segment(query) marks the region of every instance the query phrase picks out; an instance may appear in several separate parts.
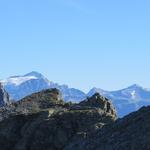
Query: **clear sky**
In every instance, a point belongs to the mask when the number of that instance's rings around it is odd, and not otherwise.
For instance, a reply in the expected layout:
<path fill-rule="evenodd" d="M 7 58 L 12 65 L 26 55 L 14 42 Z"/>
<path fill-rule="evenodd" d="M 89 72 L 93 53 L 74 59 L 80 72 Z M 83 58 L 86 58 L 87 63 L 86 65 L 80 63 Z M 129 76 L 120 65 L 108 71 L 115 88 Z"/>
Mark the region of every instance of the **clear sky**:
<path fill-rule="evenodd" d="M 24 74 L 33 70 L 41 72 L 51 80 L 61 84 L 64 83 L 72 87 L 75 87 L 87 91 L 94 86 L 109 90 L 120 89 L 134 83 L 140 84 L 145 87 L 150 87 L 150 0 L 1 0 L 0 5 L 0 79 L 13 75 Z"/>

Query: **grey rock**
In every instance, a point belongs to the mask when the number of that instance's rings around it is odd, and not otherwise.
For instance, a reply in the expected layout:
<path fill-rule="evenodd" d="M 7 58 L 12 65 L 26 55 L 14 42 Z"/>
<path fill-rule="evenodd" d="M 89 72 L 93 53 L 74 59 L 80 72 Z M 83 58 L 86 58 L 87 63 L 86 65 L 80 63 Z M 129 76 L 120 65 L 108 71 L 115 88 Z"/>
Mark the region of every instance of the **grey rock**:
<path fill-rule="evenodd" d="M 1 149 L 6 150 L 59 150 L 67 148 L 70 144 L 74 145 L 75 142 L 83 141 L 89 136 L 93 133 L 97 131 L 107 124 L 112 124 L 116 120 L 116 116 L 114 108 L 112 107 L 107 108 L 107 105 L 110 102 L 106 99 L 101 99 L 101 96 L 99 94 L 95 94 L 93 97 L 89 98 L 81 103 L 79 103 L 80 109 L 74 109 L 78 105 L 74 104 L 70 105 L 62 101 L 60 93 L 57 89 L 51 89 L 49 90 L 45 90 L 27 97 L 20 101 L 12 104 L 8 106 L 1 109 L 0 114 L 2 116 L 2 120 L 0 123 L 0 141 Z M 101 102 L 105 103 L 106 106 L 101 106 Z M 109 113 L 113 111 L 115 113 Z M 5 117 L 2 115 L 6 115 Z"/>
<path fill-rule="evenodd" d="M 75 141 L 69 144 L 65 149 L 66 150 L 115 150 L 149 150 L 150 148 L 150 106 L 146 107 L 142 107 L 139 111 L 132 113 L 125 117 L 114 122 L 114 123 L 106 125 L 94 132 L 84 139 L 82 139 L 79 141 Z"/>
<path fill-rule="evenodd" d="M 8 94 L 3 87 L 1 83 L 0 84 L 0 106 L 2 106 L 6 105 L 10 103 L 10 99 Z"/>

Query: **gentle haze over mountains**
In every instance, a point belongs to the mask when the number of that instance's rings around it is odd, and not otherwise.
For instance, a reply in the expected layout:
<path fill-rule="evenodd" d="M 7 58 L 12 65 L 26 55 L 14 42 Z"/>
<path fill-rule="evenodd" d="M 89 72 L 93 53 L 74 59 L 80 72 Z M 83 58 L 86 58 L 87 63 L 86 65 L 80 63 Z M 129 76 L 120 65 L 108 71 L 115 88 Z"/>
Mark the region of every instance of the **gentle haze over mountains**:
<path fill-rule="evenodd" d="M 140 0 L 125 0 L 127 1 L 113 0 L 104 1 L 96 0 L 56 0 L 52 1 L 46 0 L 41 1 L 39 0 L 7 0 L 0 2 L 0 69 L 1 67 L 0 79 L 3 79 L 12 75 L 20 74 L 21 75 L 32 70 L 36 70 L 42 73 L 51 80 L 61 84 L 65 83 L 72 87 L 78 88 L 86 92 L 93 87 L 101 87 L 102 89 L 113 90 L 120 89 L 128 86 L 137 83 L 145 87 L 150 87 L 150 63 L 149 59 L 150 53 L 150 42 L 150 11 L 149 7 L 150 3 L 148 0 L 138 1 Z"/>
<path fill-rule="evenodd" d="M 122 117 L 132 112 L 137 110 L 143 106 L 146 106 L 150 104 L 150 90 L 142 87 L 141 86 L 136 84 L 126 87 L 126 88 L 114 91 L 110 91 L 104 90 L 99 87 L 95 87 L 91 89 L 86 93 L 83 91 L 79 89 L 75 88 L 71 88 L 67 85 L 63 84 L 64 85 L 61 85 L 52 81 L 51 81 L 43 75 L 41 73 L 33 71 L 24 75 L 20 76 L 15 75 L 3 80 L 0 80 L 0 84 L 1 82 L 6 90 L 2 89 L 3 91 L 7 91 L 10 96 L 10 99 L 16 101 L 20 100 L 25 97 L 37 92 L 39 92 L 45 89 L 56 88 L 57 90 L 58 88 L 61 93 L 63 99 L 67 102 L 69 101 L 77 103 L 82 101 L 89 97 L 93 96 L 95 93 L 99 93 L 102 96 L 106 97 L 111 100 L 117 111 L 118 117 Z M 2 97 L 2 99 L 0 99 L 0 106 L 2 106 L 8 103 L 9 103 L 9 99 L 6 98 L 4 101 Z"/>
<path fill-rule="evenodd" d="M 0 0 L 0 150 L 99 150 L 150 150 L 150 0 Z"/>

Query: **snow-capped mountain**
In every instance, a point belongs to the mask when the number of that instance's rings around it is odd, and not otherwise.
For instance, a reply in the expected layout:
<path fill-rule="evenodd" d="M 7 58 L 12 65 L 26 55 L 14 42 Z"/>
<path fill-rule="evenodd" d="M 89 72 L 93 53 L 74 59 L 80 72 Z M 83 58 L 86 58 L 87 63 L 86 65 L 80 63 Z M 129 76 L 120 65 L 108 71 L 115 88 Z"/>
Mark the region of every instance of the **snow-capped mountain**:
<path fill-rule="evenodd" d="M 27 96 L 33 93 L 38 92 L 44 89 L 52 88 L 56 88 L 60 90 L 64 99 L 67 101 L 70 101 L 79 102 L 87 97 L 91 96 L 97 92 L 111 100 L 116 108 L 119 116 L 121 117 L 131 112 L 136 110 L 144 105 L 150 105 L 150 91 L 149 89 L 145 89 L 140 86 L 136 84 L 133 85 L 121 90 L 111 91 L 107 91 L 99 88 L 95 88 L 91 89 L 86 95 L 83 91 L 73 88 L 70 88 L 66 85 L 60 85 L 56 83 L 50 81 L 45 77 L 41 74 L 37 72 L 32 72 L 22 76 L 13 76 L 1 81 L 0 82 L 2 82 L 7 92 L 8 92 L 12 99 L 17 100 L 19 100 L 26 96 Z"/>
<path fill-rule="evenodd" d="M 119 116 L 121 117 L 131 112 L 135 111 L 141 107 L 146 105 L 150 105 L 150 90 L 144 88 L 136 84 L 133 85 L 121 90 L 113 91 L 105 91 L 98 88 L 95 88 L 91 90 L 88 94 L 89 96 L 94 95 L 92 94 L 96 92 L 101 93 L 101 94 L 109 99 L 111 99 L 117 110 Z"/>
<path fill-rule="evenodd" d="M 66 85 L 57 85 L 59 86 L 55 85 L 54 87 L 60 90 L 63 96 L 64 100 L 69 101 L 75 102 L 79 102 L 85 99 L 86 98 L 86 94 L 80 90 L 74 88 L 70 88 Z"/>
<path fill-rule="evenodd" d="M 107 95 L 109 92 L 99 88 L 94 87 L 94 88 L 91 89 L 87 94 L 88 98 L 89 97 L 95 94 L 96 93 L 100 93 L 102 95 Z"/>
<path fill-rule="evenodd" d="M 5 88 L 11 97 L 12 99 L 17 100 L 21 99 L 22 98 L 35 92 L 37 92 L 43 89 L 45 89 L 49 87 L 51 83 L 51 82 L 48 81 L 45 77 L 40 74 L 36 72 L 32 72 L 23 76 L 14 76 L 9 78 L 5 80 L 0 81 L 3 83 L 3 84 Z"/>
<path fill-rule="evenodd" d="M 15 100 L 19 100 L 26 96 L 27 96 L 33 93 L 38 92 L 44 89 L 53 88 L 58 88 L 62 93 L 62 95 L 66 101 L 79 101 L 85 98 L 85 93 L 77 89 L 71 88 L 70 88 L 66 85 L 60 85 L 56 83 L 54 83 L 50 81 L 45 77 L 43 75 L 39 73 L 34 71 L 35 72 L 32 72 L 22 76 L 13 76 L 6 79 L 0 81 L 4 86 L 7 91 L 11 97 L 11 98 Z"/>

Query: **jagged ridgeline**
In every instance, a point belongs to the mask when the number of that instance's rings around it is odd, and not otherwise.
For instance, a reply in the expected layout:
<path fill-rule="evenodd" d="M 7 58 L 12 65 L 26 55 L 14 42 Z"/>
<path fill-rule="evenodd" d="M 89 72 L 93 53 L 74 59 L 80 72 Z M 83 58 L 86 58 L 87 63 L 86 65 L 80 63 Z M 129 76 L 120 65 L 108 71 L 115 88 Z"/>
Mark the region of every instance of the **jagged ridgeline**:
<path fill-rule="evenodd" d="M 0 80 L 3 84 L 5 89 L 9 94 L 13 100 L 17 101 L 21 99 L 34 93 L 39 92 L 42 90 L 52 88 L 56 88 L 60 90 L 62 94 L 63 98 L 66 102 L 70 101 L 75 102 L 80 102 L 85 99 L 88 95 L 90 97 L 96 93 L 99 93 L 104 96 L 111 100 L 117 111 L 118 117 L 122 117 L 134 111 L 135 111 L 143 106 L 148 106 L 150 103 L 150 90 L 146 88 L 144 88 L 139 85 L 135 84 L 123 89 L 112 91 L 102 90 L 104 89 L 93 87 L 88 93 L 84 93 L 84 92 L 80 90 L 75 88 L 71 88 L 67 85 L 61 85 L 57 83 L 48 80 L 45 76 L 38 72 L 33 71 L 27 74 L 19 76 L 12 76 L 6 79 L 2 80 Z M 0 100 L 0 103 L 3 104 L 4 102 Z"/>
<path fill-rule="evenodd" d="M 97 93 L 81 102 L 77 104 L 72 103 L 63 101 L 59 90 L 55 89 L 48 89 L 31 95 L 19 101 L 8 104 L 0 109 L 0 149 L 5 150 L 150 150 L 150 107 L 142 107 L 139 111 L 132 113 L 125 117 L 121 119 L 117 119 L 116 111 L 111 102 L 106 98 Z"/>
<path fill-rule="evenodd" d="M 48 89 L 31 95 L 25 98 L 20 101 L 12 103 L 0 109 L 0 120 L 1 118 L 0 127 L 0 141 L 1 149 L 6 150 L 47 150 L 51 149 L 52 150 L 63 149 L 73 142 L 77 141 L 86 137 L 93 132 L 101 128 L 106 124 L 110 124 L 116 120 L 116 112 L 110 101 L 103 97 L 98 94 L 93 95 L 92 97 L 87 99 L 79 104 L 67 103 L 62 100 L 60 92 L 56 89 Z"/>

